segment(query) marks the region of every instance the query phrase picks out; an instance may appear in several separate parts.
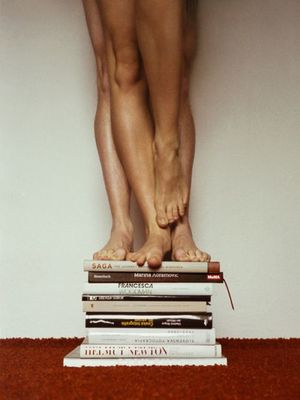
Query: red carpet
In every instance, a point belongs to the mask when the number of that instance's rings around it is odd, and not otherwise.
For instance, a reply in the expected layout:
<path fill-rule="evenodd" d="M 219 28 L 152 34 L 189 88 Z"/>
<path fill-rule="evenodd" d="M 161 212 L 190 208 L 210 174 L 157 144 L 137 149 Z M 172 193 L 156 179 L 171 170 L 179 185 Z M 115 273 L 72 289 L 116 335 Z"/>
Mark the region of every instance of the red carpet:
<path fill-rule="evenodd" d="M 40 340 L 24 339 L 2 339 L 0 343 L 0 400 L 40 399 L 47 400 L 56 399 L 101 400 L 130 399 L 136 400 L 167 399 L 207 399 L 226 400 L 247 399 L 252 400 L 274 399 L 300 400 L 300 339 L 276 340 L 222 339 L 223 352 L 228 359 L 229 366 L 201 367 L 123 367 L 89 368 L 70 368 L 62 367 L 63 357 L 83 340 L 81 339 L 44 339 Z"/>

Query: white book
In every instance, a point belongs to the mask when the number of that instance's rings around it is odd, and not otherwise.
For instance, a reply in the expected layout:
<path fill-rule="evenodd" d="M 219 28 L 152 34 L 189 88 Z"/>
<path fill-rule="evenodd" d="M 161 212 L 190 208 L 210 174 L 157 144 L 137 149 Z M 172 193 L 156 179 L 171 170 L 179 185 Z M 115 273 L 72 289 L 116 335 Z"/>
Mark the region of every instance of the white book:
<path fill-rule="evenodd" d="M 82 303 L 84 312 L 197 312 L 207 312 L 207 303 L 202 301 L 181 301 L 183 302 L 175 301 L 83 301 Z"/>
<path fill-rule="evenodd" d="M 80 358 L 80 346 L 78 346 L 64 357 L 63 363 L 64 367 L 74 367 L 78 368 L 83 367 L 114 367 L 118 365 L 125 365 L 129 367 L 139 366 L 162 365 L 169 366 L 178 365 L 182 366 L 189 365 L 201 366 L 218 365 L 227 365 L 227 358 L 223 356 L 219 357 L 215 357 L 209 358 L 205 357 L 201 358 Z"/>
<path fill-rule="evenodd" d="M 210 345 L 206 344 L 202 345 L 145 345 L 138 345 L 94 344 L 90 343 L 88 337 L 86 337 L 80 346 L 80 357 L 83 358 L 194 358 L 205 357 L 203 358 L 221 357 L 221 345 L 217 343 Z"/>
<path fill-rule="evenodd" d="M 125 261 L 113 260 L 84 260 L 83 265 L 84 272 L 85 271 L 124 272 L 154 272 L 157 271 L 147 265 L 147 261 L 142 267 L 138 266 L 135 262 L 124 260 Z M 204 262 L 180 261 L 163 261 L 159 269 L 159 272 L 166 272 L 199 273 L 220 273 L 220 262 L 216 261 Z"/>
<path fill-rule="evenodd" d="M 99 367 L 124 366 L 207 366 L 220 365 L 227 366 L 227 358 L 223 356 L 219 357 L 205 358 L 122 358 L 114 358 L 110 359 L 96 358 L 80 358 L 80 346 L 78 346 L 64 357 L 63 364 L 66 367 Z"/>
<path fill-rule="evenodd" d="M 141 283 L 143 282 L 137 282 L 103 283 L 91 283 L 85 282 L 83 290 L 87 294 L 116 294 L 139 295 L 212 295 L 213 291 L 213 283 L 191 283 L 179 282 L 171 283 L 157 282 L 153 283 L 149 282 Z"/>
<path fill-rule="evenodd" d="M 175 344 L 179 345 L 186 344 L 215 344 L 216 341 L 215 328 L 207 329 L 176 329 L 154 328 L 115 328 L 111 329 L 107 328 L 89 328 L 87 330 L 88 342 L 92 344 L 142 344 Z"/>

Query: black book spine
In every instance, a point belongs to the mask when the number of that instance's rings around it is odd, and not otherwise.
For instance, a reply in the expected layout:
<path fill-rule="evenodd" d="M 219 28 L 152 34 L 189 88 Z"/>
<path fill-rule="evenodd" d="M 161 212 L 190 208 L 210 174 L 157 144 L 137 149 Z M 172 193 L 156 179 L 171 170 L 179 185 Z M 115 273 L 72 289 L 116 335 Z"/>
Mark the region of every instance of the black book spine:
<path fill-rule="evenodd" d="M 149 319 L 102 319 L 92 318 L 86 319 L 86 327 L 89 328 L 163 328 L 170 329 L 174 328 L 179 329 L 208 329 L 212 328 L 212 317 L 210 317 L 203 319 L 175 318 L 158 318 L 152 319 L 149 315 Z"/>
<path fill-rule="evenodd" d="M 223 283 L 223 273 L 174 273 L 152 272 L 88 272 L 88 283 L 103 283 L 107 282 L 111 283 L 126 282 L 168 282 L 194 282 Z"/>
<path fill-rule="evenodd" d="M 180 302 L 183 301 L 188 301 L 211 302 L 211 295 L 177 295 L 179 296 L 173 295 L 147 295 L 149 296 L 143 295 L 109 295 L 87 294 L 82 294 L 82 301 L 141 301 L 176 301 Z"/>
<path fill-rule="evenodd" d="M 134 319 L 139 319 L 141 315 L 145 317 L 145 311 L 135 312 L 137 311 L 131 312 L 117 312 L 119 311 L 111 312 L 88 311 L 84 313 L 87 316 L 93 316 L 99 318 L 107 318 L 102 316 L 104 315 L 105 316 L 110 315 L 108 316 L 114 315 L 113 319 L 122 319 L 123 316 L 129 316 Z M 147 318 L 150 314 L 150 316 L 156 316 L 152 318 L 154 318 L 159 315 L 161 319 L 162 318 L 166 318 L 166 315 L 170 317 L 170 315 L 175 318 L 182 318 L 183 313 L 181 311 L 180 313 L 176 312 L 164 312 L 152 311 L 148 312 L 147 310 Z M 212 312 L 208 312 L 206 311 L 204 312 L 203 312 L 184 313 L 185 317 L 187 315 L 204 319 L 205 318 L 212 318 Z"/>

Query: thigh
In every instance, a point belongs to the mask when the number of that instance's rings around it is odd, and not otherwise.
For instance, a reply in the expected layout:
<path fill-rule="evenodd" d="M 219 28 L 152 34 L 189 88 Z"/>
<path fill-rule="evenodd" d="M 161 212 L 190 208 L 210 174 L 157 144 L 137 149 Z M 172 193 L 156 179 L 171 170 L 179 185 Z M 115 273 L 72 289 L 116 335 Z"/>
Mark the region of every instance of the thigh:
<path fill-rule="evenodd" d="M 87 25 L 96 60 L 97 72 L 97 76 L 98 88 L 103 92 L 108 92 L 109 88 L 108 78 L 107 73 L 107 64 L 105 52 L 105 45 L 103 28 L 99 8 L 96 0 L 82 0 L 83 5 L 85 13 Z"/>
<path fill-rule="evenodd" d="M 140 60 L 140 55 L 137 40 L 135 24 L 135 0 L 99 0 L 98 2 L 103 23 L 106 51 L 110 80 L 112 84 L 115 83 L 121 88 L 126 90 L 141 79 L 143 71 Z"/>
<path fill-rule="evenodd" d="M 92 44 L 96 57 L 104 57 L 104 40 L 103 31 L 100 13 L 98 5 L 96 0 L 84 0 L 82 1 L 85 13 L 88 29 Z"/>
<path fill-rule="evenodd" d="M 197 18 L 198 0 L 185 0 L 185 9 L 184 28 L 183 33 L 184 31 L 183 46 L 185 74 L 188 75 L 196 55 L 197 47 Z"/>
<path fill-rule="evenodd" d="M 98 0 L 100 11 L 105 33 L 105 39 L 112 42 L 114 52 L 119 54 L 122 49 L 126 54 L 126 47 L 129 52 L 132 46 L 133 50 L 137 50 L 137 43 L 135 29 L 135 4 L 134 0 Z"/>

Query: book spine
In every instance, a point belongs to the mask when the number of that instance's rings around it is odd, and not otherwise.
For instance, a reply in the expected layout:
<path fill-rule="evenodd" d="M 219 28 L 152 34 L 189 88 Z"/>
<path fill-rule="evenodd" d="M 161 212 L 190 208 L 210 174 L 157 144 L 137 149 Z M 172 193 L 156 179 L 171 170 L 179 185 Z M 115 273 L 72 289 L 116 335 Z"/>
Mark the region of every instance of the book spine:
<path fill-rule="evenodd" d="M 105 329 L 92 329 L 88 329 L 88 342 L 92 344 L 171 344 L 175 344 L 180 345 L 185 344 L 215 344 L 216 337 L 215 336 L 215 329 L 190 329 L 192 330 L 184 329 L 169 329 L 165 330 L 159 329 L 147 329 L 149 328 L 139 329 L 115 328 L 109 332 Z"/>
<path fill-rule="evenodd" d="M 102 329 L 111 328 L 127 328 L 131 329 L 140 328 L 153 328 L 170 329 L 168 328 L 189 329 L 193 328 L 196 329 L 208 329 L 212 328 L 212 317 L 202 318 L 184 318 L 175 316 L 171 318 L 170 317 L 166 318 L 153 318 L 149 317 L 141 318 L 124 319 L 120 318 L 119 319 L 109 318 L 101 318 L 93 317 L 95 318 L 86 317 L 85 324 L 86 328 L 104 328 Z"/>
<path fill-rule="evenodd" d="M 169 358 L 167 357 L 178 358 L 187 357 L 187 358 L 210 357 L 221 357 L 221 345 L 187 345 L 183 346 L 175 345 L 112 345 L 90 344 L 82 344 L 80 347 L 80 357 L 85 358 Z"/>
<path fill-rule="evenodd" d="M 112 295 L 90 294 L 82 294 L 82 301 L 129 301 L 133 302 L 135 301 L 154 302 L 158 301 L 162 302 L 167 301 L 177 302 L 188 301 L 205 301 L 209 302 L 211 299 L 211 295 L 177 295 L 179 296 L 173 295 Z"/>
<path fill-rule="evenodd" d="M 83 311 L 86 312 L 150 312 L 197 312 L 207 312 L 207 302 L 201 302 L 197 301 L 193 302 L 158 302 L 147 302 L 143 301 L 139 302 L 123 301 L 83 301 Z"/>
<path fill-rule="evenodd" d="M 94 260 L 84 260 L 84 264 L 83 267 L 84 271 L 93 271 L 116 272 L 153 272 L 153 269 L 146 264 L 140 268 L 135 262 L 126 261 L 108 260 L 110 261 Z M 216 261 L 210 262 L 183 262 L 163 261 L 161 266 L 159 270 L 161 272 L 176 273 L 180 272 L 189 273 L 220 273 L 220 263 Z"/>
<path fill-rule="evenodd" d="M 86 283 L 84 285 L 84 292 L 91 294 L 119 294 L 142 295 L 187 295 L 185 294 L 194 295 L 212 295 L 213 289 L 212 283 L 175 283 L 171 285 L 167 283 L 133 282 L 111 283 Z"/>
<path fill-rule="evenodd" d="M 112 283 L 125 282 L 169 282 L 167 283 L 176 282 L 200 282 L 223 283 L 223 273 L 214 274 L 202 273 L 168 273 L 138 272 L 129 272 L 125 273 L 119 272 L 93 272 L 89 271 L 88 274 L 88 283 L 104 283 L 108 282 Z"/>

